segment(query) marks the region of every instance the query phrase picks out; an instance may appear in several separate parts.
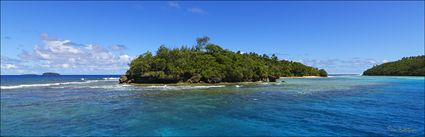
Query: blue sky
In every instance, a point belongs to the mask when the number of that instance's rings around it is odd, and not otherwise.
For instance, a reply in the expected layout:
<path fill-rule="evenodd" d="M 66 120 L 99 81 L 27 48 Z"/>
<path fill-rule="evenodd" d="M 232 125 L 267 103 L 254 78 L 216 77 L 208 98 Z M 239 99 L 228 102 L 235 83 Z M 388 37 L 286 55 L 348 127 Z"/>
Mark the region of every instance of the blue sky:
<path fill-rule="evenodd" d="M 171 47 L 178 47 L 182 45 L 194 46 L 196 37 L 207 36 L 211 37 L 211 42 L 233 51 L 256 52 L 262 54 L 277 54 L 280 59 L 299 61 L 305 64 L 325 69 L 330 73 L 360 73 L 373 65 L 396 60 L 406 56 L 424 55 L 424 1 L 396 2 L 374 2 L 370 1 L 354 2 L 243 2 L 136 2 L 7 2 L 1 1 L 1 74 L 41 73 L 47 71 L 54 71 L 66 74 L 123 74 L 127 68 L 126 64 L 134 57 L 149 50 L 154 51 L 162 44 Z"/>

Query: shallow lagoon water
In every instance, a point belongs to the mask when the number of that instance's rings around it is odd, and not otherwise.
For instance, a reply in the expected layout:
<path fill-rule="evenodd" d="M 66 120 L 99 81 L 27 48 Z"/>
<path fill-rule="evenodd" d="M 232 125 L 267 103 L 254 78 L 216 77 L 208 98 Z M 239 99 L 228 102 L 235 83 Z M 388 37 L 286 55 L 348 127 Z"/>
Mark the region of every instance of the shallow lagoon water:
<path fill-rule="evenodd" d="M 265 83 L 253 85 L 175 86 L 150 86 L 140 87 L 117 84 L 116 76 L 53 76 L 49 77 L 31 76 L 2 76 L 1 95 L 1 135 L 91 135 L 95 136 L 106 135 L 161 135 L 165 136 L 194 135 L 290 135 L 374 135 L 416 136 L 424 135 L 424 77 L 390 77 L 340 76 L 325 78 L 281 78 L 285 83 Z"/>

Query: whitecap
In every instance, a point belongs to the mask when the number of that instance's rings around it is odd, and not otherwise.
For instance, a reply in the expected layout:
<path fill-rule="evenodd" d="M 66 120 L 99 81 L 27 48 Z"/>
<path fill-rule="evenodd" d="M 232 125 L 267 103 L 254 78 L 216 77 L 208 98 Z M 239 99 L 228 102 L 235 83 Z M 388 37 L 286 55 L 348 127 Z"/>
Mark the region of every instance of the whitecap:
<path fill-rule="evenodd" d="M 50 83 L 46 84 L 25 84 L 21 85 L 5 86 L 0 86 L 0 89 L 15 89 L 19 88 L 34 87 L 41 87 L 52 86 L 56 86 L 61 84 L 59 83 Z"/>
<path fill-rule="evenodd" d="M 103 78 L 103 80 L 118 80 L 120 78 L 116 77 L 111 77 L 107 78 Z"/>
<path fill-rule="evenodd" d="M 0 86 L 0 89 L 15 89 L 22 88 L 39 87 L 45 87 L 56 86 L 63 85 L 80 84 L 84 84 L 88 83 L 99 82 L 99 80 L 86 80 L 88 81 L 78 82 L 70 82 L 54 83 L 37 84 L 28 84 L 16 85 L 4 86 Z"/>

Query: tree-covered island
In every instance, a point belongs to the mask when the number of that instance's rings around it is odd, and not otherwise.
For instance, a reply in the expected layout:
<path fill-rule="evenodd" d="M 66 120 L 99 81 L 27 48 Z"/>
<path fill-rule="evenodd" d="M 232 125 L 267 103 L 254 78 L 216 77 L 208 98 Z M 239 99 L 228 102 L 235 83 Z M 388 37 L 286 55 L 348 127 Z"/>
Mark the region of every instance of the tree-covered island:
<path fill-rule="evenodd" d="M 307 66 L 298 62 L 279 60 L 277 56 L 273 54 L 270 58 L 267 54 L 260 55 L 252 52 L 247 53 L 243 53 L 239 51 L 235 52 L 225 49 L 217 45 L 210 43 L 208 37 L 197 38 L 197 45 L 190 47 L 184 46 L 172 49 L 165 47 L 164 45 L 160 46 L 155 55 L 148 51 L 131 61 L 129 65 L 129 69 L 126 74 L 121 76 L 120 83 L 177 83 L 181 82 L 188 83 L 209 83 L 232 82 L 253 82 L 257 81 L 274 82 L 280 77 L 305 76 L 319 76 L 326 77 L 327 73 L 325 70 Z"/>
<path fill-rule="evenodd" d="M 41 75 L 43 76 L 56 76 L 61 75 L 59 73 L 51 72 L 46 72 Z"/>
<path fill-rule="evenodd" d="M 423 55 L 419 56 L 405 57 L 400 60 L 392 62 L 388 62 L 383 64 L 374 66 L 371 68 L 363 72 L 363 75 L 375 75 L 396 76 L 425 76 L 425 55 Z"/>

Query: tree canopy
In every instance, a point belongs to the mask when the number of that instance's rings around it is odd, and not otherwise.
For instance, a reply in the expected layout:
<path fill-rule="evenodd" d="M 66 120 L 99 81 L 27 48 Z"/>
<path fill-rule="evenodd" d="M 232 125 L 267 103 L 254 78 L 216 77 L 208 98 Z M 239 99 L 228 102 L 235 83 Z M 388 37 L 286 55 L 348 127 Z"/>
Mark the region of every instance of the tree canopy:
<path fill-rule="evenodd" d="M 277 77 L 303 76 L 327 76 L 327 72 L 323 69 L 319 69 L 307 66 L 297 62 L 282 60 L 278 60 L 277 56 L 273 54 L 270 58 L 267 54 L 262 55 L 252 52 L 247 53 L 235 52 L 225 49 L 215 44 L 209 43 L 210 38 L 206 37 L 197 38 L 197 45 L 191 47 L 183 46 L 179 48 L 170 49 L 163 45 L 159 47 L 154 55 L 149 51 L 137 57 L 129 64 L 130 68 L 126 73 L 126 77 L 134 83 L 163 83 L 186 82 L 190 82 L 194 83 L 201 82 L 211 83 L 226 82 L 270 81 L 274 81 Z"/>
<path fill-rule="evenodd" d="M 363 72 L 363 75 L 379 75 L 400 76 L 425 76 L 425 55 L 423 55 L 419 56 L 405 57 L 400 60 L 392 62 L 388 62 L 380 65 L 376 65 L 369 69 Z"/>

